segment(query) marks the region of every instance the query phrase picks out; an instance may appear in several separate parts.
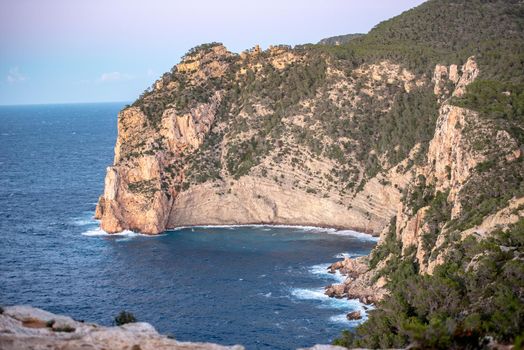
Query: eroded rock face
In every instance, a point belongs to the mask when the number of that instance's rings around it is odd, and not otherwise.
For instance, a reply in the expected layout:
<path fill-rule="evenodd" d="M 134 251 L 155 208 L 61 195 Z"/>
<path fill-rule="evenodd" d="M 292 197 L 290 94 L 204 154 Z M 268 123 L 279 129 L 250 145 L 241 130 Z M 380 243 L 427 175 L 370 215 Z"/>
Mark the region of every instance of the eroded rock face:
<path fill-rule="evenodd" d="M 478 117 L 476 113 L 465 109 L 445 104 L 441 109 L 435 134 L 429 146 L 428 157 L 428 168 L 424 171 L 429 179 L 433 178 L 437 190 L 442 192 L 451 188 L 450 197 L 450 201 L 454 201 L 459 187 L 470 176 L 471 170 L 486 158 L 478 152 L 472 152 L 469 147 L 469 140 L 465 138 L 463 131 L 465 127 L 478 124 Z"/>
<path fill-rule="evenodd" d="M 476 62 L 475 57 L 470 57 L 464 65 L 460 68 L 454 64 L 449 67 L 440 64 L 436 66 L 432 80 L 434 84 L 434 94 L 438 96 L 443 101 L 450 96 L 461 97 L 465 94 L 467 85 L 471 84 L 477 78 L 480 73 L 480 71 Z"/>
<path fill-rule="evenodd" d="M 258 129 L 250 128 L 233 136 L 227 130 L 236 130 L 237 126 L 223 123 L 224 113 L 231 117 L 235 113 L 242 119 L 258 124 L 261 120 L 271 118 L 275 111 L 261 103 L 250 106 L 236 105 L 224 97 L 233 87 L 222 85 L 225 80 L 241 85 L 252 73 L 262 69 L 264 60 L 277 72 L 306 61 L 304 55 L 285 47 L 273 47 L 266 51 L 256 49 L 237 56 L 218 45 L 193 52 L 171 71 L 184 77 L 175 81 L 164 77 L 155 82 L 152 94 L 159 96 L 150 107 L 144 107 L 148 100 L 147 94 L 137 104 L 120 111 L 114 162 L 107 170 L 104 193 L 100 198 L 94 216 L 101 221 L 101 228 L 109 233 L 132 230 L 148 234 L 156 234 L 177 226 L 224 224 L 270 224 L 311 225 L 352 229 L 378 235 L 396 213 L 403 189 L 410 181 L 412 173 L 398 170 L 398 165 L 384 163 L 384 171 L 369 179 L 365 179 L 364 168 L 355 161 L 352 187 L 332 179 L 332 175 L 339 171 L 349 172 L 325 154 L 313 156 L 307 147 L 297 144 L 291 134 L 286 136 L 249 173 L 239 177 L 230 170 L 234 165 L 228 163 L 227 157 L 232 146 L 250 139 L 257 143 Z M 396 64 L 386 61 L 360 67 L 349 80 L 343 72 L 328 64 L 327 73 L 333 81 L 331 99 L 346 99 L 357 108 L 362 99 L 346 96 L 345 89 L 354 94 L 361 92 L 371 98 L 383 99 L 383 93 L 394 86 L 408 90 L 420 87 L 426 83 L 423 77 L 418 76 Z M 205 152 L 219 153 L 210 172 L 216 172 L 213 179 L 201 181 L 198 177 L 208 177 L 206 173 L 195 174 L 191 158 L 202 152 L 203 145 L 217 138 L 221 141 Z M 158 114 L 156 102 L 193 88 L 205 97 L 198 98 L 191 95 L 174 103 L 163 106 L 162 113 Z M 289 131 L 297 126 L 305 127 L 304 120 L 312 116 L 290 114 L 282 118 L 282 127 Z M 288 147 L 293 148 L 295 152 L 275 166 L 272 162 L 282 156 L 280 152 Z M 305 100 L 301 104 L 306 106 L 315 101 Z M 237 63 L 242 65 L 240 69 L 233 68 Z M 360 90 L 356 87 L 360 84 L 366 85 Z M 333 140 L 326 139 L 327 143 L 336 144 Z M 203 86 L 209 87 L 210 91 L 204 91 Z M 190 176 L 193 182 L 186 185 Z M 341 90 L 344 96 L 337 96 Z"/>
<path fill-rule="evenodd" d="M 121 166 L 114 166 L 107 169 L 104 194 L 99 201 L 97 212 L 101 214 L 101 228 L 108 232 L 118 232 L 127 229 L 153 234 L 161 232 L 165 229 L 172 201 L 161 189 L 161 179 L 160 160 L 154 156 L 139 158 L 137 163 L 133 167 Z"/>
<path fill-rule="evenodd" d="M 208 343 L 200 343 L 180 342 L 157 333 L 153 326 L 147 323 L 132 323 L 116 327 L 103 327 L 95 324 L 80 322 L 66 316 L 58 315 L 39 309 L 28 306 L 13 306 L 4 308 L 4 312 L 0 316 L 0 349 L 7 350 L 32 349 L 37 350 L 59 349 L 63 350 L 70 349 L 87 349 L 100 350 L 104 349 L 121 350 L 127 349 L 138 350 L 158 350 L 162 349 L 177 350 L 220 350 L 224 349 L 239 350 L 245 349 L 241 346 L 224 346 Z"/>
<path fill-rule="evenodd" d="M 479 172 L 475 169 L 488 159 L 487 155 L 495 153 L 503 157 L 509 162 L 519 159 L 522 155 L 517 142 L 505 130 L 499 130 L 488 121 L 481 119 L 477 113 L 470 110 L 454 106 L 447 99 L 442 102 L 434 136 L 429 145 L 426 164 L 416 169 L 414 179 L 423 178 L 427 186 L 432 186 L 432 192 L 447 194 L 447 202 L 451 204 L 450 220 L 460 217 L 463 210 L 461 206 L 463 195 L 463 189 L 473 175 Z M 424 246 L 423 236 L 429 233 L 431 229 L 426 219 L 429 207 L 423 207 L 414 212 L 408 205 L 400 204 L 396 219 L 396 236 L 401 241 L 404 253 L 414 246 L 416 250 L 416 257 L 422 273 L 432 273 L 437 266 L 446 260 L 447 249 L 440 249 L 445 243 L 449 227 L 439 227 L 434 246 Z M 433 80 L 435 84 L 435 93 L 444 98 L 463 96 L 467 86 L 477 78 L 479 70 L 474 58 L 472 56 L 460 70 L 455 66 L 450 66 L 449 75 L 446 67 L 437 66 Z M 490 232 L 499 227 L 506 227 L 518 220 L 519 215 L 509 215 L 510 207 L 516 210 L 516 206 L 511 203 L 517 203 L 520 199 L 514 199 L 507 208 L 484 219 L 482 224 L 463 233 L 464 237 L 476 232 L 480 235 Z M 480 148 L 475 144 L 482 140 L 493 140 L 493 144 Z M 454 91 L 443 91 L 445 85 L 454 87 Z"/>
<path fill-rule="evenodd" d="M 325 294 L 330 297 L 339 298 L 356 299 L 365 304 L 373 304 L 382 300 L 387 293 L 385 287 L 385 282 L 383 278 L 379 279 L 374 283 L 375 272 L 369 268 L 367 257 L 360 257 L 354 259 L 346 258 L 342 261 L 336 262 L 329 267 L 328 271 L 332 273 L 338 271 L 347 278 L 343 283 L 330 285 L 326 287 Z"/>
<path fill-rule="evenodd" d="M 221 100 L 220 92 L 214 94 L 208 103 L 198 105 L 186 114 L 180 115 L 173 109 L 165 110 L 159 131 L 143 125 L 147 125 L 146 115 L 137 108 L 132 107 L 121 112 L 119 116 L 119 132 L 115 150 L 115 164 L 107 169 L 104 193 L 100 198 L 94 217 L 101 220 L 101 229 L 110 233 L 131 230 L 147 234 L 156 234 L 164 231 L 167 227 L 174 199 L 177 194 L 176 185 L 180 183 L 183 174 L 167 174 L 166 170 L 175 160 L 178 154 L 187 149 L 195 149 L 200 146 L 213 121 L 216 112 Z"/>
<path fill-rule="evenodd" d="M 451 212 L 451 218 L 459 217 L 461 210 L 460 202 L 457 197 L 464 184 L 471 175 L 473 169 L 486 159 L 483 153 L 474 149 L 471 145 L 471 136 L 467 135 L 465 130 L 474 130 L 478 134 L 485 133 L 487 138 L 490 132 L 475 112 L 451 105 L 448 99 L 452 96 L 461 97 L 465 92 L 466 86 L 470 84 L 475 80 L 479 73 L 475 59 L 472 56 L 460 70 L 455 64 L 448 68 L 437 64 L 433 78 L 434 92 L 440 99 L 441 105 L 434 135 L 429 144 L 426 165 L 419 166 L 415 171 L 414 182 L 422 177 L 428 186 L 433 186 L 435 192 L 448 193 L 448 202 L 453 204 Z M 428 268 L 427 258 L 431 252 L 424 247 L 423 238 L 430 230 L 426 218 L 429 207 L 423 207 L 413 213 L 409 206 L 402 204 L 398 207 L 396 219 L 396 238 L 401 241 L 404 253 L 414 246 L 416 250 L 416 257 L 422 272 L 427 272 Z"/>
<path fill-rule="evenodd" d="M 380 170 L 368 178 L 365 167 L 356 155 L 361 145 L 356 140 L 332 134 L 321 136 L 326 150 L 314 155 L 309 147 L 297 141 L 297 129 L 315 133 L 320 127 L 318 122 L 312 122 L 319 102 L 314 97 L 299 101 L 302 110 L 282 116 L 280 127 L 282 135 L 278 141 L 261 134 L 276 112 L 271 105 L 265 105 L 262 99 L 253 104 L 238 99 L 245 80 L 257 80 L 261 83 L 271 75 L 307 61 L 305 56 L 286 47 L 278 47 L 263 51 L 256 49 L 239 56 L 231 53 L 220 44 L 193 52 L 171 71 L 178 79 L 164 77 L 155 83 L 151 100 L 146 96 L 138 100 L 138 104 L 124 109 L 119 115 L 114 164 L 107 169 L 104 194 L 100 198 L 95 214 L 104 230 L 111 233 L 128 229 L 153 235 L 178 226 L 225 224 L 271 224 L 308 225 L 347 228 L 378 235 L 384 231 L 392 217 L 397 216 L 397 236 L 403 243 L 404 251 L 411 245 L 417 246 L 417 258 L 422 261 L 429 253 L 421 249 L 422 236 L 429 228 L 424 223 L 425 207 L 414 213 L 402 204 L 401 193 L 421 176 L 438 191 L 448 193 L 448 200 L 453 203 L 452 218 L 458 217 L 462 209 L 457 195 L 475 167 L 486 159 L 484 154 L 473 149 L 467 129 L 486 136 L 494 131 L 481 121 L 476 113 L 450 104 L 449 98 L 463 95 L 467 86 L 480 74 L 473 56 L 462 66 L 437 66 L 431 82 L 425 76 L 418 76 L 399 65 L 386 61 L 362 65 L 348 75 L 326 59 L 326 97 L 336 106 L 350 105 L 349 115 L 338 116 L 349 120 L 372 101 L 382 104 L 385 111 L 393 107 L 386 94 L 394 88 L 406 91 L 422 88 L 432 88 L 438 97 L 440 108 L 434 135 L 426 154 L 426 165 L 413 166 L 421 145 L 416 145 L 406 159 L 397 164 L 391 164 L 385 155 L 377 156 Z M 499 131 L 496 135 L 497 142 L 507 148 L 506 159 L 516 159 L 522 156 L 517 144 L 509 134 Z M 351 154 L 351 161 L 341 163 L 334 160 L 342 153 Z M 171 104 L 164 105 L 176 94 L 185 95 Z M 331 147 L 339 148 L 331 154 L 326 153 Z M 244 167 L 250 170 L 238 171 Z"/>
<path fill-rule="evenodd" d="M 383 210 L 382 216 L 369 218 L 363 215 L 363 209 L 349 209 L 345 206 L 328 198 L 321 198 L 317 195 L 297 190 L 280 185 L 269 179 L 264 179 L 257 177 L 245 176 L 231 184 L 226 184 L 220 187 L 211 183 L 194 186 L 187 191 L 181 193 L 176 197 L 171 214 L 168 227 L 196 225 L 253 224 L 278 224 L 345 228 L 349 227 L 362 232 L 379 232 L 385 224 L 385 220 L 391 213 L 387 208 L 388 202 L 381 202 L 375 210 L 379 213 Z M 387 197 L 387 190 L 382 190 L 377 181 L 375 196 Z M 362 200 L 363 208 L 372 207 L 372 202 Z M 394 197 L 391 201 L 397 200 L 400 196 L 394 189 Z"/>

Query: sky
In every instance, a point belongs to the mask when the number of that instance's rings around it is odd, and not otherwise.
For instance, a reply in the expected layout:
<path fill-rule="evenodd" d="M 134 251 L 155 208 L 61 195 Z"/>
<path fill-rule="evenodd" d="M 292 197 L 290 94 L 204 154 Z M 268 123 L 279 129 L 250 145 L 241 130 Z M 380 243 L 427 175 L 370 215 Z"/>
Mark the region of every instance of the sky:
<path fill-rule="evenodd" d="M 224 43 L 230 51 L 239 52 L 259 44 L 265 50 L 269 45 L 282 44 L 292 45 L 317 42 L 322 38 L 351 33 L 365 33 L 380 22 L 420 4 L 425 0 L 267 0 L 259 1 L 237 0 L 0 0 L 0 105 L 90 102 L 133 101 L 162 74 L 172 68 L 189 49 L 203 43 L 216 41 Z"/>

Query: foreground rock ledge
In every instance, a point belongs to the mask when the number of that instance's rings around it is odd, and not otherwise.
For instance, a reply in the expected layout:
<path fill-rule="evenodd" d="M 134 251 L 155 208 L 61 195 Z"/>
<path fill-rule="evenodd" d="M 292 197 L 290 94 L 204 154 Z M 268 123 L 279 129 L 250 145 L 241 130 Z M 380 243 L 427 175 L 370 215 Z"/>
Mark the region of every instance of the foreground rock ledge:
<path fill-rule="evenodd" d="M 96 324 L 80 322 L 66 316 L 56 315 L 46 311 L 28 306 L 13 306 L 5 307 L 0 317 L 0 349 L 5 350 L 31 349 L 38 350 L 49 349 L 71 350 L 75 349 L 92 350 L 110 349 L 115 350 L 153 350 L 160 349 L 187 350 L 191 349 L 200 350 L 244 350 L 243 346 L 224 346 L 208 343 L 180 342 L 159 334 L 149 323 L 132 323 L 116 327 L 104 327 Z"/>

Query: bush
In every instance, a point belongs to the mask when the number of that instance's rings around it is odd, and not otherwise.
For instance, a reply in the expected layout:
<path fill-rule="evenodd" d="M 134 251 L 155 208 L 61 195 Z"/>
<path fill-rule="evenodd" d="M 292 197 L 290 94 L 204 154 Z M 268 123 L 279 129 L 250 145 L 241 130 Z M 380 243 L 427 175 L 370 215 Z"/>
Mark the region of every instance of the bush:
<path fill-rule="evenodd" d="M 115 325 L 120 326 L 125 324 L 137 322 L 137 320 L 133 314 L 129 312 L 123 311 L 121 311 L 118 316 L 115 317 L 114 321 Z"/>
<path fill-rule="evenodd" d="M 64 332 L 71 333 L 76 331 L 77 330 L 73 327 L 67 325 L 63 327 L 61 327 L 53 328 L 53 331 L 58 332 Z"/>

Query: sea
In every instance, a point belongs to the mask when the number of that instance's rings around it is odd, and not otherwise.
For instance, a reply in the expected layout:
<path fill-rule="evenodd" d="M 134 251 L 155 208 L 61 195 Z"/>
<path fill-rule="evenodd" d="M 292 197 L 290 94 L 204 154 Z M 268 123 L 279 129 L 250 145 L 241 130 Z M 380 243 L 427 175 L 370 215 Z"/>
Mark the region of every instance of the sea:
<path fill-rule="evenodd" d="M 100 230 L 93 216 L 98 196 L 102 193 L 106 166 L 112 164 L 118 113 L 125 103 L 84 104 L 0 106 L 0 306 L 27 304 L 81 320 L 110 326 L 119 312 L 124 310 L 133 313 L 138 320 L 150 323 L 160 332 L 182 341 L 203 341 L 227 345 L 240 344 L 249 349 L 288 349 L 329 343 L 344 330 L 356 327 L 360 321 L 347 321 L 346 313 L 366 308 L 356 300 L 334 299 L 324 295 L 324 286 L 342 281 L 342 275 L 327 273 L 327 266 L 345 256 L 367 255 L 377 242 L 373 237 L 355 232 L 309 227 L 232 226 L 216 227 L 186 227 L 150 237 L 131 232 L 110 236 Z"/>

